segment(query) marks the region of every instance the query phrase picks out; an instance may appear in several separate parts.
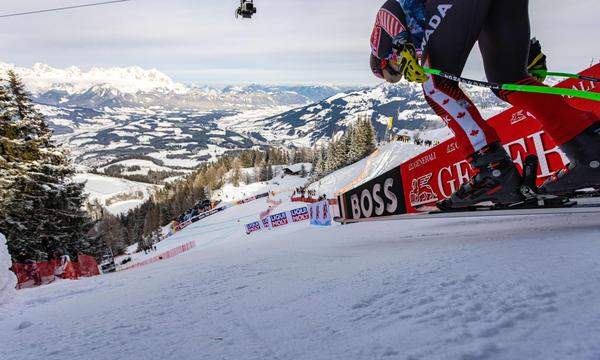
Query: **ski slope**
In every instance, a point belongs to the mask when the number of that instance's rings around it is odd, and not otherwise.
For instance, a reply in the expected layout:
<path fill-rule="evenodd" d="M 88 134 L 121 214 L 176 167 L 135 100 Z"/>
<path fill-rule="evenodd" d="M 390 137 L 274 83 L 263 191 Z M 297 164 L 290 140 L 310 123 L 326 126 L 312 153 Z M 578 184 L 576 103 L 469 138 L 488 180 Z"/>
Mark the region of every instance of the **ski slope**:
<path fill-rule="evenodd" d="M 116 215 L 124 214 L 140 205 L 149 198 L 151 194 L 158 186 L 112 177 L 87 173 L 77 173 L 73 180 L 81 183 L 85 182 L 85 191 L 89 196 L 90 200 L 97 200 L 108 209 L 111 214 Z M 115 198 L 120 196 L 121 199 Z"/>
<path fill-rule="evenodd" d="M 15 300 L 0 309 L 0 359 L 153 359 L 314 360 L 351 359 L 600 359 L 600 222 L 597 215 L 546 215 L 521 217 L 414 220 L 356 224 L 312 229 L 307 223 L 245 235 L 243 225 L 256 219 L 256 214 L 268 206 L 264 199 L 226 210 L 194 224 L 167 240 L 169 247 L 195 240 L 198 247 L 177 257 L 136 269 L 78 281 L 62 281 L 43 287 L 19 291 Z M 273 192 L 300 185 L 304 179 L 289 177 L 278 184 L 266 184 Z M 287 201 L 289 194 L 281 193 L 278 198 L 286 200 L 278 209 L 284 210 L 298 206 Z"/>
<path fill-rule="evenodd" d="M 390 142 L 380 147 L 372 154 L 366 158 L 361 160 L 356 163 L 338 170 L 318 181 L 310 185 L 308 189 L 316 190 L 318 194 L 327 194 L 330 199 L 336 196 L 339 191 L 344 192 L 360 184 L 368 181 L 384 173 L 414 157 L 428 149 L 428 147 L 400 142 Z"/>

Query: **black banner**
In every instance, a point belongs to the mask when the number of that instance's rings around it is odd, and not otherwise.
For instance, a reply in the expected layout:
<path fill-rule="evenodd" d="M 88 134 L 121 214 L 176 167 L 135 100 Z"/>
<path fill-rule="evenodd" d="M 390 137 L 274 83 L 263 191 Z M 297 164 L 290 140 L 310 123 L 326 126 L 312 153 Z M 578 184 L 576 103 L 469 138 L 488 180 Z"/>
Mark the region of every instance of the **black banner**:
<path fill-rule="evenodd" d="M 400 168 L 399 166 L 339 196 L 340 215 L 345 219 L 352 220 L 403 214 L 407 213 Z"/>

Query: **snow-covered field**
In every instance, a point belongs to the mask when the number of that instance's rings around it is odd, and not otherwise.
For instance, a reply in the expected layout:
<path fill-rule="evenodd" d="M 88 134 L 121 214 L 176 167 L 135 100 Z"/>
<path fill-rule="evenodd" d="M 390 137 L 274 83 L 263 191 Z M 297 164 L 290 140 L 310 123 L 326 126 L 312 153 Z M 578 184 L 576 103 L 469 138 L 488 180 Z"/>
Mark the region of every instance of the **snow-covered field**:
<path fill-rule="evenodd" d="M 135 182 L 123 179 L 87 173 L 78 173 L 73 179 L 78 182 L 86 182 L 85 188 L 85 192 L 89 194 L 90 200 L 97 200 L 109 210 L 112 214 L 116 215 L 124 213 L 142 204 L 151 194 L 157 185 Z M 122 197 L 122 199 L 115 198 Z"/>
<path fill-rule="evenodd" d="M 1 359 L 199 359 L 263 360 L 268 359 L 345 360 L 406 359 L 600 359 L 600 222 L 596 215 L 540 215 L 521 217 L 408 220 L 313 228 L 306 223 L 245 235 L 244 224 L 257 220 L 257 214 L 269 206 L 263 199 L 231 208 L 196 223 L 162 243 L 159 252 L 195 240 L 198 247 L 175 258 L 136 269 L 78 281 L 62 281 L 43 287 L 19 291 L 15 300 L 0 310 Z M 372 157 L 368 171 L 382 172 L 416 149 L 403 144 L 390 144 Z M 360 175 L 366 164 L 358 163 L 323 180 L 320 190 L 333 191 Z M 225 193 L 280 191 L 302 185 L 304 179 L 288 177 L 273 183 L 228 189 Z M 289 193 L 281 192 L 277 198 L 285 201 L 277 210 L 286 210 L 299 206 L 289 201 Z"/>
<path fill-rule="evenodd" d="M 262 201 L 234 208 L 192 226 L 168 241 L 181 242 L 196 240 L 199 246 L 187 254 L 143 268 L 80 281 L 65 281 L 19 292 L 16 300 L 5 308 L 0 325 L 3 359 L 194 359 L 553 359 L 594 359 L 600 357 L 600 321 L 599 230 L 597 216 L 548 216 L 495 219 L 423 220 L 315 228 L 304 225 L 245 236 L 242 224 L 256 218 L 256 213 L 267 205 Z"/>

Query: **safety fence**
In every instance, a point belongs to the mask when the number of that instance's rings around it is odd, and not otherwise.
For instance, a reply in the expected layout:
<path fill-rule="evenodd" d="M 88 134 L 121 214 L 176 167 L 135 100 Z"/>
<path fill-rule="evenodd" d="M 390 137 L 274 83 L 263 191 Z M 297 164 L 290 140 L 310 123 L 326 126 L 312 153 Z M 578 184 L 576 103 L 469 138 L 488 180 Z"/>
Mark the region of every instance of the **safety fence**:
<path fill-rule="evenodd" d="M 164 236 L 165 239 L 182 230 L 192 224 L 209 216 L 213 215 L 226 209 L 232 206 L 237 206 L 246 204 L 259 199 L 269 197 L 269 192 L 260 194 L 236 201 L 234 203 L 227 205 L 223 205 L 219 207 L 206 212 L 200 214 L 186 221 L 179 223 L 171 223 L 170 227 L 170 231 Z"/>
<path fill-rule="evenodd" d="M 100 275 L 97 262 L 94 257 L 86 255 L 79 255 L 77 262 L 70 261 L 69 257 L 65 256 L 61 258 L 44 262 L 13 263 L 12 269 L 18 278 L 17 289 L 28 288 L 48 284 L 60 279 L 77 279 L 81 277 L 88 277 Z"/>
<path fill-rule="evenodd" d="M 197 246 L 195 241 L 191 241 L 175 248 L 169 250 L 165 252 L 153 257 L 140 262 L 129 265 L 118 270 L 121 271 L 128 270 L 141 267 L 174 257 L 191 250 Z"/>
<path fill-rule="evenodd" d="M 191 218 L 188 220 L 178 224 L 172 224 L 172 227 L 174 231 L 169 236 L 184 229 L 188 226 L 198 221 L 215 214 L 222 211 L 226 209 L 225 205 L 220 207 L 200 214 L 196 216 Z"/>
<path fill-rule="evenodd" d="M 292 202 L 301 202 L 309 204 L 317 203 L 323 201 L 322 199 L 308 197 L 300 196 L 292 196 L 291 199 Z M 335 199 L 328 199 L 328 204 L 332 206 L 336 206 L 339 200 Z"/>

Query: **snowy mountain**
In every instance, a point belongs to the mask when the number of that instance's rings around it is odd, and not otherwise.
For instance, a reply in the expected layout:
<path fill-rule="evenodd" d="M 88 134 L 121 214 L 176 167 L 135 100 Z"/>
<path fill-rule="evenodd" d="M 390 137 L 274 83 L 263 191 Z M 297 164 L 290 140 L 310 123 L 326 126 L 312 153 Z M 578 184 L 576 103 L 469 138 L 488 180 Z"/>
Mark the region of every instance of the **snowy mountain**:
<path fill-rule="evenodd" d="M 32 93 L 36 101 L 42 104 L 66 107 L 82 107 L 96 109 L 100 107 L 143 107 L 159 106 L 170 109 L 217 110 L 250 109 L 278 106 L 299 106 L 318 101 L 348 89 L 334 86 L 263 86 L 259 85 L 239 86 L 230 86 L 223 88 L 189 86 L 175 81 L 156 69 L 146 70 L 136 66 L 123 68 L 93 68 L 88 71 L 84 71 L 76 67 L 70 67 L 66 69 L 57 69 L 44 64 L 36 64 L 31 68 L 16 67 L 5 63 L 0 63 L 0 73 L 12 70 L 22 77 L 27 87 Z"/>
<path fill-rule="evenodd" d="M 13 69 L 21 76 L 61 141 L 70 146 L 78 163 L 89 166 L 100 167 L 133 159 L 152 162 L 157 168 L 190 169 L 227 152 L 260 145 L 309 146 L 328 140 L 347 128 L 359 115 L 369 114 L 380 138 L 385 132 L 389 117 L 395 117 L 394 132 L 411 134 L 419 131 L 422 137 L 442 138 L 450 134 L 425 102 L 419 86 L 403 83 L 397 85 L 383 84 L 375 87 L 353 90 L 331 86 L 266 86 L 262 85 L 232 86 L 220 88 L 189 86 L 176 82 L 157 70 L 145 70 L 138 67 L 82 70 L 78 68 L 57 69 L 39 63 L 28 69 L 0 63 L 0 72 Z M 490 115 L 504 108 L 490 91 L 470 88 L 469 92 L 477 104 Z"/>
<path fill-rule="evenodd" d="M 57 69 L 45 64 L 37 63 L 30 68 L 20 67 L 5 63 L 0 63 L 0 72 L 4 73 L 8 70 L 12 70 L 22 77 L 27 87 L 36 96 L 54 90 L 61 90 L 69 94 L 82 93 L 97 85 L 106 85 L 118 89 L 122 92 L 132 94 L 140 92 L 163 91 L 171 91 L 184 94 L 188 89 L 185 85 L 176 82 L 156 69 L 146 70 L 136 66 L 123 68 L 107 68 L 93 67 L 88 72 L 74 66 L 64 69 Z"/>
<path fill-rule="evenodd" d="M 320 141 L 327 140 L 344 130 L 360 115 L 366 114 L 370 116 L 380 137 L 384 135 L 390 116 L 395 118 L 393 132 L 398 133 L 405 131 L 425 131 L 436 130 L 444 127 L 438 116 L 433 113 L 423 96 L 420 85 L 402 83 L 395 85 L 385 83 L 375 87 L 337 94 L 320 102 L 297 108 L 281 114 L 252 123 L 242 122 L 227 124 L 229 129 L 241 132 L 256 131 L 260 129 L 261 135 L 272 142 L 310 146 Z M 506 108 L 490 91 L 474 88 L 466 88 L 472 98 L 484 111 L 484 116 L 490 116 Z"/>

